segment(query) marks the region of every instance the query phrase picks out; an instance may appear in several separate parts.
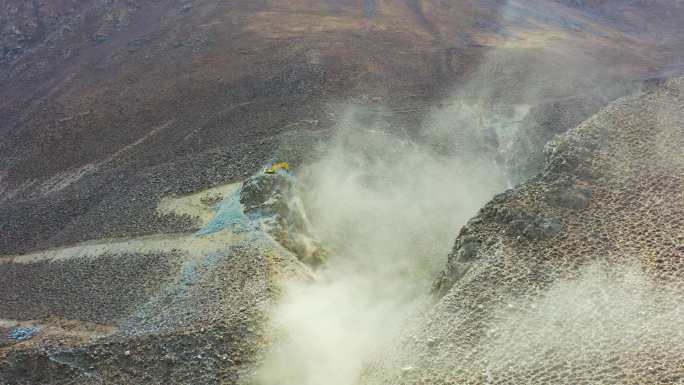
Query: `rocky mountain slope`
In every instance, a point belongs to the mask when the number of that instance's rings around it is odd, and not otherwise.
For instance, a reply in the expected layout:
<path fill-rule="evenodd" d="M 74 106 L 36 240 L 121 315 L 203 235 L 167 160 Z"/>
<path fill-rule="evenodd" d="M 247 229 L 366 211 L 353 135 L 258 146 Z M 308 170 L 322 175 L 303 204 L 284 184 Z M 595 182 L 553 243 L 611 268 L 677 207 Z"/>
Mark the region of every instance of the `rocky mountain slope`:
<path fill-rule="evenodd" d="M 244 190 L 240 184 L 223 186 L 203 193 L 167 200 L 161 209 L 189 213 L 205 218 L 199 225 L 202 229 L 195 234 L 145 237 L 110 242 L 100 241 L 13 257 L 0 262 L 0 273 L 4 282 L 0 291 L 0 384 L 136 384 L 230 384 L 250 375 L 265 344 L 264 320 L 277 295 L 281 282 L 309 278 L 309 270 L 291 253 L 276 242 L 258 225 L 257 218 L 273 222 L 277 221 L 282 210 L 266 214 L 243 213 L 240 204 L 241 195 L 250 197 L 251 208 L 255 209 L 264 195 L 275 200 L 282 191 L 272 186 L 255 193 L 253 184 Z M 274 179 L 280 189 L 283 183 L 280 175 L 260 175 L 260 179 Z"/>
<path fill-rule="evenodd" d="M 683 286 L 684 236 L 684 119 L 684 79 L 676 79 L 654 91 L 620 99 L 548 145 L 544 171 L 538 177 L 496 196 L 461 230 L 444 272 L 434 287 L 440 298 L 434 309 L 408 329 L 397 347 L 398 353 L 372 369 L 366 383 L 380 384 L 449 383 L 457 384 L 500 383 L 574 383 L 669 384 L 681 382 L 684 373 L 681 359 L 684 334 L 681 298 Z"/>
<path fill-rule="evenodd" d="M 245 177 L 269 159 L 285 133 L 321 131 L 332 126 L 336 118 L 330 105 L 356 97 L 370 105 L 387 105 L 397 126 L 411 127 L 428 107 L 480 73 L 496 79 L 497 89 L 476 94 L 477 99 L 518 100 L 523 89 L 540 89 L 523 97 L 529 102 L 548 101 L 545 125 L 558 132 L 573 126 L 610 100 L 625 93 L 625 89 L 596 92 L 601 79 L 632 89 L 633 83 L 676 69 L 682 6 L 668 2 L 607 2 L 589 6 L 537 0 L 465 2 L 457 1 L 240 1 L 227 3 L 210 0 L 31 1 L 3 0 L 0 4 L 0 197 L 0 254 L 10 254 L 92 239 L 192 230 L 189 218 L 156 215 L 154 209 L 162 196 L 172 193 L 186 193 Z M 554 115 L 568 99 L 575 105 L 589 93 L 591 102 L 578 117 L 566 122 Z M 575 72 L 578 65 L 591 71 Z M 529 147 L 538 152 L 537 142 Z"/>

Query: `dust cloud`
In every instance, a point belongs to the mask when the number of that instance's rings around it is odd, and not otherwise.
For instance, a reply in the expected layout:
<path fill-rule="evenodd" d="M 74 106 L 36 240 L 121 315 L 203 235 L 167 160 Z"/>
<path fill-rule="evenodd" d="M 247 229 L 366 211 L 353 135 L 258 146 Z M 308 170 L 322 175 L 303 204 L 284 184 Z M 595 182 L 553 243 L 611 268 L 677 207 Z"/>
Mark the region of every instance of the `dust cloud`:
<path fill-rule="evenodd" d="M 681 301 L 681 291 L 663 284 L 656 285 L 649 277 L 636 266 L 620 266 L 595 263 L 583 268 L 577 277 L 558 280 L 541 296 L 532 299 L 518 298 L 511 301 L 506 308 L 496 311 L 486 336 L 481 343 L 481 357 L 491 371 L 501 371 L 513 366 L 519 369 L 541 367 L 550 362 L 559 362 L 578 367 L 600 364 L 604 367 L 611 367 L 610 357 L 636 357 L 644 355 L 644 346 L 656 346 L 661 357 L 683 357 L 684 347 L 681 343 L 684 339 L 684 306 Z"/>
<path fill-rule="evenodd" d="M 430 306 L 429 287 L 436 273 L 442 269 L 459 228 L 492 196 L 540 171 L 543 144 L 555 134 L 572 127 L 612 100 L 632 91 L 634 87 L 620 67 L 602 67 L 591 53 L 559 39 L 532 46 L 492 48 L 468 80 L 438 107 L 431 109 L 421 127 L 403 130 L 390 124 L 364 106 L 348 106 L 343 112 L 333 139 L 321 148 L 322 157 L 298 170 L 300 194 L 315 237 L 330 251 L 330 259 L 316 271 L 317 279 L 309 283 L 290 282 L 272 316 L 272 327 L 279 334 L 253 381 L 258 385 L 354 385 L 363 374 L 364 365 L 375 360 L 397 335 L 403 320 Z M 505 24 L 509 13 L 503 12 L 501 22 Z"/>
<path fill-rule="evenodd" d="M 349 106 L 343 114 L 335 138 L 322 149 L 323 157 L 302 169 L 298 175 L 302 198 L 316 238 L 330 251 L 330 259 L 318 270 L 315 282 L 291 283 L 286 287 L 284 297 L 273 313 L 273 328 L 280 332 L 279 337 L 258 373 L 257 383 L 263 385 L 348 385 L 356 383 L 364 365 L 394 337 L 403 319 L 429 303 L 429 287 L 434 276 L 444 265 L 446 255 L 460 226 L 477 211 L 480 206 L 505 186 L 504 177 L 491 159 L 477 159 L 392 131 L 379 117 L 368 119 L 368 112 L 361 107 Z"/>

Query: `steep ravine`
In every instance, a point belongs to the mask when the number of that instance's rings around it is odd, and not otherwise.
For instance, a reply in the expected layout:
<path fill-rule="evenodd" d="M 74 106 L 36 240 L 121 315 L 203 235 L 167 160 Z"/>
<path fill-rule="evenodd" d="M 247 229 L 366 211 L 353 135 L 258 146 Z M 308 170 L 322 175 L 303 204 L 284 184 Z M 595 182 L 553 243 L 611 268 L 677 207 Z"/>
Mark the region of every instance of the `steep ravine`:
<path fill-rule="evenodd" d="M 325 155 L 313 163 L 303 166 L 297 173 L 302 202 L 311 225 L 311 233 L 327 250 L 327 259 L 314 270 L 314 280 L 286 282 L 282 297 L 272 314 L 270 325 L 276 336 L 252 382 L 261 385 L 351 385 L 357 383 L 367 362 L 382 356 L 385 348 L 397 335 L 401 320 L 431 303 L 429 292 L 431 280 L 444 263 L 444 256 L 452 243 L 454 234 L 488 197 L 505 186 L 504 178 L 492 161 L 467 160 L 452 153 L 436 153 L 432 147 L 359 122 L 352 111 L 350 118 L 339 127 L 337 136 L 320 151 Z"/>

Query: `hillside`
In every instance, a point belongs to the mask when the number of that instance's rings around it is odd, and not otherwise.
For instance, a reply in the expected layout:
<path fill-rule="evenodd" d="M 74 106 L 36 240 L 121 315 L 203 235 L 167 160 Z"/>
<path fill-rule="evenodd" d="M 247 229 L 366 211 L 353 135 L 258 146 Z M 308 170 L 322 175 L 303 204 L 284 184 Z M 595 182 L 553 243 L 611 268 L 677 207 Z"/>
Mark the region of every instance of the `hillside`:
<path fill-rule="evenodd" d="M 441 278 L 436 281 L 435 292 L 440 298 L 434 309 L 411 325 L 397 344 L 399 353 L 377 366 L 367 383 L 510 383 L 633 383 L 670 384 L 682 377 L 681 346 L 684 330 L 681 318 L 682 270 L 684 234 L 684 164 L 681 149 L 684 144 L 684 80 L 679 78 L 652 92 L 619 99 L 548 146 L 544 173 L 491 199 L 460 231 Z"/>
<path fill-rule="evenodd" d="M 210 0 L 186 1 L 119 0 L 106 2 L 5 0 L 0 3 L 0 135 L 1 227 L 0 254 L 11 254 L 92 239 L 167 232 L 185 232 L 193 228 L 188 218 L 155 215 L 154 210 L 161 196 L 171 193 L 187 193 L 244 177 L 270 159 L 285 135 L 322 131 L 333 126 L 337 118 L 331 105 L 358 97 L 367 104 L 390 106 L 396 125 L 411 128 L 429 105 L 437 103 L 482 73 L 497 87 L 472 97 L 508 102 L 522 98 L 532 104 L 553 98 L 555 105 L 542 107 L 539 114 L 557 133 L 571 127 L 612 99 L 639 87 L 642 81 L 677 70 L 681 7 L 668 2 L 583 5 L 577 2 L 570 8 L 552 1 L 497 2 L 377 1 L 354 2 L 260 1 L 219 2 Z M 583 106 L 572 120 L 555 111 L 566 111 L 579 104 Z"/>

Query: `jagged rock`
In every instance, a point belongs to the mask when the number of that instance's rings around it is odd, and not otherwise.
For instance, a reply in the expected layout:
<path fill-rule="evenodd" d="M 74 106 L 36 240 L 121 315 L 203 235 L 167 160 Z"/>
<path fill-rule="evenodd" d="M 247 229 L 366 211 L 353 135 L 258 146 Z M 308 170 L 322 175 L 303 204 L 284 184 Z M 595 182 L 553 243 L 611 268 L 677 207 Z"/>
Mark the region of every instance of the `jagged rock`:
<path fill-rule="evenodd" d="M 252 214 L 256 212 L 266 215 L 285 215 L 287 208 L 287 201 L 292 194 L 293 182 L 289 175 L 278 173 L 274 174 L 258 173 L 246 180 L 243 184 L 240 194 L 240 202 L 244 206 L 246 214 Z"/>
<path fill-rule="evenodd" d="M 592 192 L 590 189 L 582 188 L 570 188 L 566 189 L 559 189 L 550 191 L 547 195 L 547 201 L 551 204 L 560 207 L 579 210 L 588 207 L 591 201 L 592 196 Z"/>
<path fill-rule="evenodd" d="M 474 240 L 468 240 L 459 248 L 457 253 L 459 261 L 467 262 L 475 258 L 481 245 L 481 242 Z"/>
<path fill-rule="evenodd" d="M 539 218 L 527 224 L 521 235 L 528 240 L 538 240 L 552 237 L 554 235 L 560 232 L 562 227 L 561 224 L 560 219 L 556 218 Z"/>
<path fill-rule="evenodd" d="M 536 216 L 519 207 L 498 206 L 494 205 L 485 209 L 485 219 L 492 220 L 504 225 L 504 233 L 512 237 L 522 238 L 530 240 L 537 240 L 549 238 L 561 231 L 561 223 L 559 218 L 554 217 Z M 496 196 L 492 202 L 497 200 Z"/>
<path fill-rule="evenodd" d="M 524 210 L 519 208 L 511 207 L 496 207 L 493 211 L 495 218 L 502 223 L 511 223 L 515 221 L 529 222 L 531 216 Z"/>
<path fill-rule="evenodd" d="M 320 245 L 311 234 L 310 225 L 301 202 L 296 193 L 296 181 L 294 176 L 288 172 L 281 171 L 271 174 L 260 172 L 247 179 L 243 184 L 240 194 L 240 201 L 243 205 L 245 214 L 251 219 L 256 221 L 263 225 L 264 229 L 276 239 L 279 243 L 292 252 L 304 262 L 314 266 L 320 264 L 325 258 L 326 253 Z"/>

